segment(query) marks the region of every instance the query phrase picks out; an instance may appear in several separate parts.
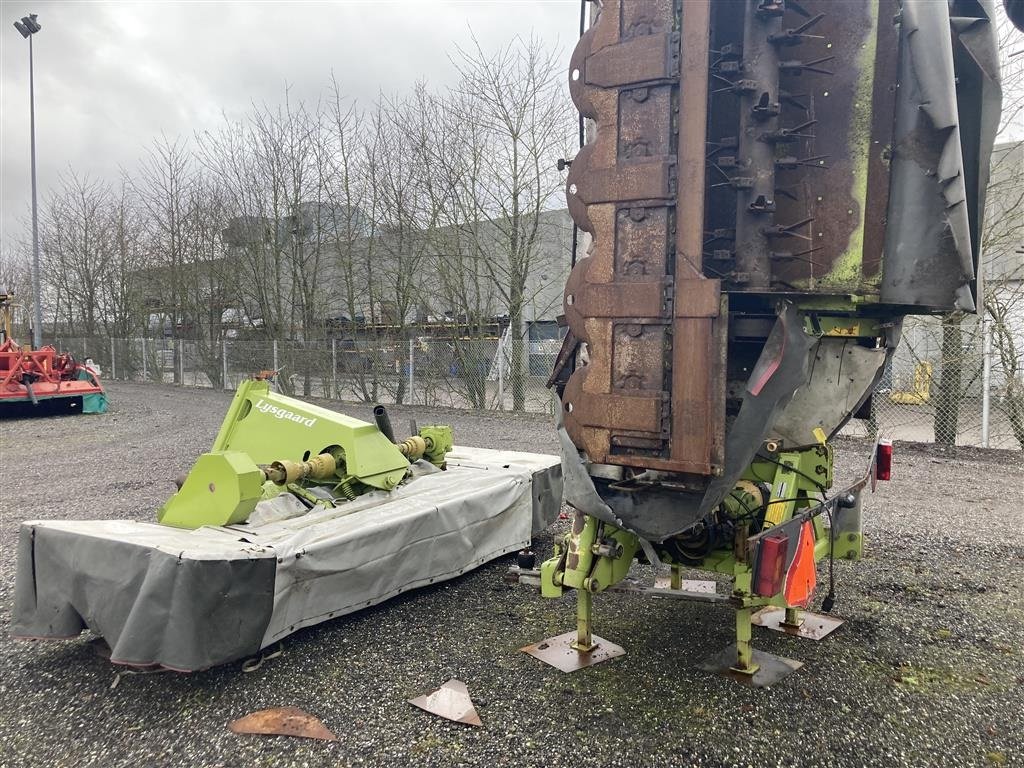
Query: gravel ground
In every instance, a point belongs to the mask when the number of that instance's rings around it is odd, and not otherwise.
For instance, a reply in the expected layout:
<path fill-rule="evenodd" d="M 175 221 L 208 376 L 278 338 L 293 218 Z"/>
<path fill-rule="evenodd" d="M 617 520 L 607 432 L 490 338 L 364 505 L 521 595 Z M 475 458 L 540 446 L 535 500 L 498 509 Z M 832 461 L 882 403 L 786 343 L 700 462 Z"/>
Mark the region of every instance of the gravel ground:
<path fill-rule="evenodd" d="M 508 558 L 459 579 L 397 598 L 384 605 L 299 632 L 284 643 L 284 654 L 247 675 L 239 662 L 198 674 L 124 675 L 96 655 L 88 639 L 47 643 L 14 642 L 9 635 L 17 525 L 26 518 L 152 518 L 172 483 L 212 441 L 231 395 L 214 391 L 113 383 L 109 415 L 0 421 L 0 624 L 0 766 L 324 766 L 369 765 L 609 766 L 614 765 L 1024 765 L 1024 543 L 1024 461 L 1019 453 L 897 444 L 895 478 L 865 504 L 869 554 L 863 563 L 836 563 L 839 597 L 835 610 L 848 623 L 820 644 L 755 629 L 756 647 L 806 662 L 801 670 L 769 690 L 753 690 L 697 670 L 698 662 L 731 642 L 731 613 L 719 607 L 607 595 L 596 598 L 597 632 L 627 647 L 627 657 L 565 677 L 515 650 L 523 644 L 573 628 L 573 599 L 550 601 L 502 582 Z M 451 421 L 461 444 L 555 452 L 554 433 L 545 418 L 434 411 L 429 419 Z M 226 723 L 258 708 L 295 705 L 321 718 L 340 737 L 337 743 L 231 734 Z M 435 688 L 451 676 L 467 681 L 486 727 L 475 729 L 442 721 L 405 704 L 406 699 Z M 867 448 L 850 439 L 838 444 L 838 467 L 851 479 Z M 394 408 L 395 426 L 426 413 Z M 345 406 L 352 416 L 370 418 L 367 406 Z M 550 533 L 538 542 L 541 557 L 551 550 Z"/>

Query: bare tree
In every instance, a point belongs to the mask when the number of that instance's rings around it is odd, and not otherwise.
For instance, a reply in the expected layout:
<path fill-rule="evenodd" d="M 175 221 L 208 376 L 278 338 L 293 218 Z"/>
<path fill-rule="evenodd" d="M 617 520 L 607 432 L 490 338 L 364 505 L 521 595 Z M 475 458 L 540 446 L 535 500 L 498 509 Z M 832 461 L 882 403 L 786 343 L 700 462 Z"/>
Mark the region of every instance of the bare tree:
<path fill-rule="evenodd" d="M 996 406 L 1004 413 L 1015 441 L 1024 449 L 1024 142 L 1016 141 L 1002 146 L 995 156 L 993 184 L 990 189 L 988 225 L 985 232 L 986 271 L 987 277 L 984 308 L 989 324 L 994 355 L 993 373 L 997 389 Z"/>
<path fill-rule="evenodd" d="M 472 50 L 459 50 L 455 64 L 461 78 L 452 104 L 463 121 L 470 121 L 479 127 L 481 171 L 473 181 L 472 199 L 478 220 L 486 220 L 495 231 L 492 256 L 485 263 L 508 314 L 513 348 L 510 370 L 514 409 L 521 410 L 525 405 L 526 377 L 524 334 L 524 315 L 529 303 L 528 278 L 535 267 L 541 237 L 541 214 L 557 202 L 562 180 L 554 172 L 556 158 L 565 156 L 574 123 L 562 77 L 564 68 L 559 52 L 546 50 L 538 38 L 516 40 L 494 53 L 486 53 L 475 38 Z"/>
<path fill-rule="evenodd" d="M 161 334 L 167 326 L 171 339 L 178 340 L 188 336 L 183 314 L 186 268 L 189 258 L 186 247 L 187 210 L 196 176 L 196 169 L 186 141 L 180 138 L 172 141 L 164 135 L 155 140 L 140 164 L 138 174 L 131 178 L 131 186 L 141 208 L 153 267 L 146 287 L 147 299 L 160 318 Z M 180 384 L 180 366 L 181 344 L 174 344 L 174 381 Z"/>
<path fill-rule="evenodd" d="M 319 103 L 310 109 L 303 103 L 293 103 L 286 90 L 284 103 L 279 108 L 255 107 L 244 121 L 227 121 L 216 134 L 204 133 L 198 136 L 198 157 L 222 188 L 231 220 L 227 228 L 228 256 L 237 263 L 248 318 L 255 318 L 267 339 L 292 339 L 306 342 L 322 332 L 326 289 L 321 273 L 326 263 L 324 216 L 328 216 L 326 186 L 329 180 L 331 156 L 324 112 Z M 310 392 L 310 372 L 301 354 L 285 364 L 303 370 L 305 392 Z M 289 377 L 280 379 L 285 387 L 291 386 Z"/>
<path fill-rule="evenodd" d="M 140 277 L 148 263 L 148 255 L 142 218 L 136 206 L 128 181 L 123 179 L 118 189 L 111 193 L 105 214 L 108 224 L 110 256 L 110 267 L 100 288 L 101 313 L 105 332 L 112 337 L 127 338 L 145 329 L 145 299 Z"/>
<path fill-rule="evenodd" d="M 1000 26 L 1000 47 L 1003 57 L 1003 111 L 997 149 L 992 158 L 992 181 L 990 185 L 983 241 L 986 281 L 984 310 L 990 322 L 995 363 L 993 367 L 999 383 L 997 407 L 1004 413 L 1015 441 L 1024 449 L 1024 54 L 1024 39 L 1005 19 Z"/>
<path fill-rule="evenodd" d="M 88 177 L 80 177 L 70 170 L 60 177 L 59 186 L 45 197 L 43 206 L 41 247 L 44 278 L 47 282 L 54 312 L 54 324 L 62 320 L 69 333 L 96 337 L 103 326 L 101 295 L 113 269 L 113 235 L 108 214 L 112 193 L 107 185 Z"/>

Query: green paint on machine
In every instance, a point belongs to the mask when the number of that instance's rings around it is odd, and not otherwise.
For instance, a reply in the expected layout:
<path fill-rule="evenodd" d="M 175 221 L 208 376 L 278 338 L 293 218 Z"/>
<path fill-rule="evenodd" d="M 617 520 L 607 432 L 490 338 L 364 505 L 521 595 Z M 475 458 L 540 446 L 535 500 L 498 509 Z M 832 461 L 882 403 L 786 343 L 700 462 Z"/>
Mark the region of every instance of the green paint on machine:
<path fill-rule="evenodd" d="M 272 391 L 265 380 L 249 380 L 240 384 L 210 452 L 201 455 L 180 488 L 159 511 L 158 518 L 162 524 L 192 529 L 207 525 L 230 525 L 246 521 L 259 501 L 289 492 L 306 505 L 333 507 L 372 489 L 390 491 L 399 485 L 409 473 L 410 463 L 397 447 L 376 426 Z M 441 467 L 447 454 L 452 448 L 451 427 L 436 425 L 419 430 L 428 447 L 426 459 Z"/>

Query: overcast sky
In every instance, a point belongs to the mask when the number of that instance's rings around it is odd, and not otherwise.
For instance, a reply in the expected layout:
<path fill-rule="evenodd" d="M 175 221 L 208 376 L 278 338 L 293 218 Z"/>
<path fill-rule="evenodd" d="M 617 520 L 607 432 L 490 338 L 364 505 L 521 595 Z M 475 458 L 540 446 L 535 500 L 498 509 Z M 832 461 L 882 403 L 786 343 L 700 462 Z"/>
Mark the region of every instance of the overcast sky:
<path fill-rule="evenodd" d="M 58 175 L 70 165 L 80 173 L 115 181 L 119 168 L 133 169 L 148 143 L 162 132 L 172 138 L 219 125 L 222 111 L 237 117 L 254 102 L 279 103 L 286 83 L 298 97 L 313 99 L 327 84 L 333 69 L 347 93 L 368 104 L 381 92 L 403 91 L 419 77 L 441 86 L 454 80 L 448 55 L 456 44 L 468 44 L 471 28 L 485 49 L 494 49 L 516 36 L 534 33 L 565 52 L 566 61 L 577 34 L 579 0 L 431 0 L 315 2 L 111 2 L 23 0 L 0 0 L 0 244 L 10 244 L 29 208 L 28 44 L 11 25 L 19 17 L 35 11 L 44 29 L 34 37 L 36 55 L 38 174 L 41 192 L 55 183 Z M 1024 55 L 1013 60 L 1024 67 Z"/>
<path fill-rule="evenodd" d="M 114 180 L 120 167 L 132 169 L 151 140 L 162 132 L 172 137 L 219 125 L 223 111 L 238 116 L 254 102 L 279 103 L 287 83 L 297 96 L 314 100 L 334 71 L 346 92 L 364 103 L 372 102 L 380 91 L 403 91 L 420 77 L 440 86 L 454 81 L 448 56 L 454 45 L 469 43 L 471 29 L 485 49 L 497 48 L 517 35 L 535 34 L 569 54 L 578 32 L 579 0 L 356 1 L 338 2 L 119 2 L 0 0 L 0 239 L 6 247 L 30 206 L 28 79 L 28 44 L 13 27 L 13 22 L 32 11 L 44 28 L 34 36 L 35 56 L 38 180 L 41 195 L 70 164 L 79 172 Z"/>

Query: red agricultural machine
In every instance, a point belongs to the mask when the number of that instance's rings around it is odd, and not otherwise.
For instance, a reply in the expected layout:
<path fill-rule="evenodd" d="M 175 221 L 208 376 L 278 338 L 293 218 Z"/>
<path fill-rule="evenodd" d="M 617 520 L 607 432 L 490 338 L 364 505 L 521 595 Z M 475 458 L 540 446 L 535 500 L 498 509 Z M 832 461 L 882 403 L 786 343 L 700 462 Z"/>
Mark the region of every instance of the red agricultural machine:
<path fill-rule="evenodd" d="M 9 292 L 0 295 L 0 415 L 8 415 L 14 412 L 42 409 L 47 412 L 62 411 L 79 411 L 83 413 L 103 413 L 107 411 L 107 399 L 96 371 L 87 363 L 79 363 L 69 353 L 60 354 L 52 345 L 34 349 L 20 346 L 11 336 L 11 312 L 14 296 Z"/>

